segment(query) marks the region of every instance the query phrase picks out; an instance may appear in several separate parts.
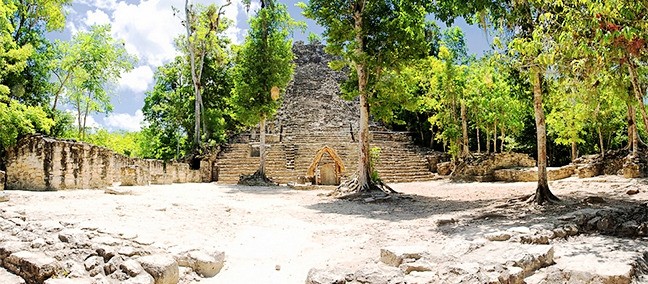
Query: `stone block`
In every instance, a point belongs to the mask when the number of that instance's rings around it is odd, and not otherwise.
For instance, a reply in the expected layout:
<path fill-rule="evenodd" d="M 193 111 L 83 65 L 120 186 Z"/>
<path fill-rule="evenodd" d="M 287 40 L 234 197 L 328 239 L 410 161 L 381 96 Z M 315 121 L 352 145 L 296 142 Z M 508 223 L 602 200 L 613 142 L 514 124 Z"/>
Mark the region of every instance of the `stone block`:
<path fill-rule="evenodd" d="M 575 170 L 579 178 L 587 178 L 597 176 L 602 174 L 602 165 L 597 163 L 593 163 L 595 164 L 589 164 L 583 165 L 579 167 Z"/>
<path fill-rule="evenodd" d="M 417 260 L 421 258 L 425 253 L 426 249 L 422 247 L 412 246 L 391 246 L 393 247 L 382 248 L 380 254 L 380 261 L 388 265 L 395 267 L 399 267 L 405 259 Z"/>
<path fill-rule="evenodd" d="M 3 265 L 10 271 L 22 277 L 29 284 L 42 283 L 54 275 L 59 266 L 55 259 L 39 252 L 21 251 L 12 254 L 4 260 Z"/>
<path fill-rule="evenodd" d="M 140 166 L 135 165 L 130 165 L 126 166 L 122 166 L 120 170 L 121 176 L 121 186 L 141 186 L 145 185 L 145 183 L 142 171 Z"/>
<path fill-rule="evenodd" d="M 6 178 L 6 173 L 4 171 L 0 171 L 0 191 L 3 191 L 5 186 Z"/>
<path fill-rule="evenodd" d="M 155 254 L 153 255 L 145 256 L 138 259 L 144 270 L 154 278 L 156 284 L 175 284 L 179 282 L 179 269 L 178 264 L 171 255 L 161 254 Z"/>
<path fill-rule="evenodd" d="M 436 165 L 437 171 L 440 175 L 448 175 L 453 172 L 452 171 L 454 167 L 452 163 L 453 162 L 441 162 L 443 163 L 439 163 Z"/>

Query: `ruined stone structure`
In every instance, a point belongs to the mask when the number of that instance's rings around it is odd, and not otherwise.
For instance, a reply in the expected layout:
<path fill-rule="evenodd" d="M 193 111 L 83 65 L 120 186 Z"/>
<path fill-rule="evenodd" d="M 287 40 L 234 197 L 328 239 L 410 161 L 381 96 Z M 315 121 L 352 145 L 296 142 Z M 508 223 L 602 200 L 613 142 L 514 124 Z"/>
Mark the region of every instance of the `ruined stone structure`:
<path fill-rule="evenodd" d="M 288 87 L 283 102 L 274 119 L 268 123 L 266 140 L 269 145 L 266 155 L 266 173 L 273 180 L 280 183 L 301 182 L 312 182 L 316 184 L 338 184 L 356 171 L 359 152 L 358 147 L 359 110 L 357 101 L 347 101 L 340 97 L 340 82 L 345 79 L 344 72 L 334 71 L 327 66 L 334 58 L 323 51 L 323 45 L 319 43 L 307 44 L 296 42 L 293 48 L 296 66 L 293 80 Z M 372 123 L 371 146 L 381 149 L 376 168 L 384 182 L 399 182 L 431 180 L 434 176 L 430 171 L 426 156 L 427 152 L 413 144 L 408 134 L 388 132 Z M 241 175 L 253 174 L 259 166 L 258 137 L 254 132 L 240 135 L 236 137 L 222 149 L 217 158 L 218 181 L 224 183 L 236 183 Z"/>
<path fill-rule="evenodd" d="M 38 135 L 32 135 L 18 141 L 17 146 L 7 151 L 6 176 L 6 189 L 35 190 L 53 190 L 95 188 L 104 188 L 116 183 L 127 185 L 165 184 L 191 182 L 201 182 L 203 178 L 200 170 L 191 170 L 187 163 L 168 163 L 157 160 L 133 159 L 114 152 L 106 148 L 79 142 L 53 139 Z M 201 163 L 206 169 L 210 168 L 210 162 Z"/>

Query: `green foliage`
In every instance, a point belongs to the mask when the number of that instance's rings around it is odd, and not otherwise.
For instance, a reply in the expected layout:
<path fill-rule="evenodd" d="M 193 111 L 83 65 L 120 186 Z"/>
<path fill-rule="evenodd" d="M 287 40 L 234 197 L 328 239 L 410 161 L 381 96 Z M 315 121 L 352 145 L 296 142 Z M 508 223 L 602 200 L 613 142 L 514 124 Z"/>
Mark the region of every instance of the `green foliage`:
<path fill-rule="evenodd" d="M 64 89 L 66 94 L 66 100 L 74 107 L 77 116 L 78 130 L 78 136 L 83 137 L 85 133 L 86 120 L 88 115 L 95 112 L 108 113 L 112 111 L 112 105 L 110 95 L 110 85 L 115 83 L 122 73 L 132 69 L 136 59 L 126 51 L 123 42 L 112 38 L 109 25 L 91 26 L 89 32 L 82 31 L 75 34 L 70 43 L 62 42 L 57 42 L 57 59 L 54 64 L 57 70 L 56 74 L 59 79 L 59 87 L 56 96 Z"/>
<path fill-rule="evenodd" d="M 37 106 L 27 106 L 14 99 L 11 99 L 5 95 L 0 95 L 0 151 L 14 145 L 19 137 L 23 135 L 36 133 L 36 132 L 48 134 L 54 123 L 53 119 L 48 118 L 47 113 L 41 108 Z"/>
<path fill-rule="evenodd" d="M 147 93 L 143 110 L 146 125 L 142 131 L 142 142 L 143 156 L 167 160 L 184 157 L 191 152 L 192 148 L 194 119 L 193 110 L 193 102 L 190 98 L 193 90 L 190 81 L 190 68 L 182 57 L 177 57 L 174 61 L 159 67 L 155 75 L 155 84 L 152 91 Z M 227 136 L 238 127 L 238 123 L 233 119 L 231 108 L 228 104 L 232 86 L 231 79 L 231 67 L 224 58 L 217 60 L 208 55 L 203 68 L 203 95 L 205 110 L 205 123 L 206 129 L 205 140 L 210 144 L 224 142 Z"/>
<path fill-rule="evenodd" d="M 237 51 L 233 75 L 234 85 L 232 102 L 236 112 L 236 119 L 246 125 L 251 126 L 272 115 L 280 105 L 280 101 L 271 97 L 272 87 L 279 88 L 279 93 L 283 93 L 292 75 L 294 69 L 292 47 L 292 42 L 288 37 L 291 30 L 295 25 L 283 4 L 275 4 L 259 10 L 256 16 L 250 20 L 250 30 L 243 45 Z"/>
<path fill-rule="evenodd" d="M 142 145 L 138 142 L 142 140 L 142 134 L 139 132 L 127 132 L 123 131 L 117 132 L 110 132 L 104 129 L 100 129 L 97 131 L 86 135 L 83 139 L 83 141 L 96 145 L 105 147 L 121 154 L 131 157 L 143 157 L 143 150 L 139 147 Z"/>

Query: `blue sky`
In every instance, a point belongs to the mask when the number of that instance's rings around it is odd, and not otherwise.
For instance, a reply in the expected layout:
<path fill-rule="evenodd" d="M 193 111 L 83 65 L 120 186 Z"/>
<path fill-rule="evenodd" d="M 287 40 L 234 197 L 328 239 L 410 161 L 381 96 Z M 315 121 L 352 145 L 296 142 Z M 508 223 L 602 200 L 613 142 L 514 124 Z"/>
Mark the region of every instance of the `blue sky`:
<path fill-rule="evenodd" d="M 173 15 L 173 7 L 183 10 L 184 0 L 147 0 L 143 1 L 133 0 L 75 0 L 68 12 L 66 27 L 63 32 L 50 34 L 51 38 L 69 39 L 71 35 L 94 24 L 111 24 L 114 37 L 124 40 L 127 50 L 138 57 L 139 61 L 134 70 L 123 75 L 113 90 L 114 111 L 109 115 L 96 114 L 88 124 L 110 130 L 121 130 L 135 131 L 139 130 L 143 117 L 141 110 L 146 92 L 151 89 L 154 83 L 153 76 L 157 67 L 173 59 L 177 54 L 172 40 L 178 35 L 184 33 L 180 18 Z M 258 1 L 252 0 L 253 4 L 249 12 L 238 0 L 233 0 L 226 10 L 225 16 L 235 22 L 226 34 L 234 43 L 242 43 L 248 28 L 247 20 L 258 7 Z M 455 23 L 462 28 L 466 35 L 467 45 L 471 53 L 480 54 L 487 50 L 488 46 L 484 32 L 476 26 L 469 26 L 461 19 Z M 292 17 L 308 24 L 308 31 L 295 33 L 295 40 L 305 40 L 310 31 L 320 35 L 324 28 L 316 25 L 314 21 L 304 18 L 301 14 L 301 10 L 294 5 L 301 0 L 279 1 L 286 4 Z M 209 4 L 211 3 L 222 4 L 225 0 L 194 0 L 195 3 Z"/>

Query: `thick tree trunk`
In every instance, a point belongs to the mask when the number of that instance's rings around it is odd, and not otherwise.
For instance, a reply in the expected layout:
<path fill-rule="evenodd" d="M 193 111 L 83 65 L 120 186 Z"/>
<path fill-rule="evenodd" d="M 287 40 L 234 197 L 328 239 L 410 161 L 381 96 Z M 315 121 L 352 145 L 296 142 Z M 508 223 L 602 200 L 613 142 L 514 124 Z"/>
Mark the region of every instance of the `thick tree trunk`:
<path fill-rule="evenodd" d="M 545 117 L 543 107 L 543 99 L 541 83 L 541 73 L 537 70 L 531 71 L 534 100 L 534 109 L 536 126 L 537 144 L 538 182 L 536 192 L 533 201 L 540 205 L 546 202 L 554 202 L 559 200 L 550 190 L 548 185 L 547 168 L 546 136 Z"/>
<path fill-rule="evenodd" d="M 462 99 L 460 107 L 461 109 L 462 131 L 462 139 L 463 137 L 461 156 L 464 157 L 468 156 L 469 152 L 469 147 L 468 142 L 469 144 L 468 135 L 468 129 L 467 116 L 465 103 Z"/>
<path fill-rule="evenodd" d="M 259 150 L 260 162 L 259 167 L 257 172 L 262 176 L 266 176 L 265 172 L 266 150 L 265 137 L 266 139 L 266 131 L 265 127 L 266 121 L 265 117 L 262 117 L 260 123 L 260 130 L 259 128 L 260 138 Z"/>
<path fill-rule="evenodd" d="M 574 141 L 572 141 L 571 146 L 571 160 L 572 162 L 578 158 L 577 151 L 577 143 Z"/>
<path fill-rule="evenodd" d="M 368 81 L 367 67 L 363 62 L 363 54 L 364 40 L 362 34 L 363 19 L 362 12 L 363 7 L 358 4 L 355 8 L 354 16 L 355 24 L 354 28 L 356 44 L 355 51 L 357 57 L 356 70 L 358 77 L 358 87 L 360 100 L 359 143 L 358 178 L 358 186 L 360 191 L 366 190 L 370 190 L 370 164 L 369 141 L 369 105 L 368 96 L 366 88 Z"/>

